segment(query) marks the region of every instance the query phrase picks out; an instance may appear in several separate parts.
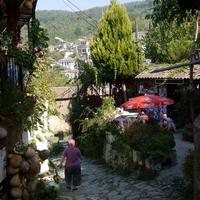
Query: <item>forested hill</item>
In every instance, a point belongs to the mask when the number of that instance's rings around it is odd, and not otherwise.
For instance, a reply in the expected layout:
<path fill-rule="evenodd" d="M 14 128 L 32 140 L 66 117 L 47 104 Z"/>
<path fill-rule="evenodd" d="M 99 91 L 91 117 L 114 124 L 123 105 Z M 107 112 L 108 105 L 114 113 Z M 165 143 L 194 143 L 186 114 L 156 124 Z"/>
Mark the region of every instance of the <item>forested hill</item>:
<path fill-rule="evenodd" d="M 50 10 L 52 11 L 44 10 L 40 10 L 36 11 L 36 18 L 39 19 L 43 28 L 47 29 L 50 40 L 49 44 L 54 44 L 58 42 L 53 37 L 59 37 L 67 41 L 73 41 L 79 38 L 87 37 L 92 36 L 98 27 L 98 23 L 102 16 L 102 13 L 105 12 L 108 7 L 97 7 L 82 11 L 73 12 L 58 10 Z M 140 1 L 129 3 L 124 4 L 126 8 L 130 18 L 133 23 L 133 28 L 135 19 L 139 20 L 139 30 L 148 30 L 148 22 L 145 18 L 146 14 L 150 13 L 150 9 L 153 3 L 153 0 L 148 0 L 144 1 Z"/>

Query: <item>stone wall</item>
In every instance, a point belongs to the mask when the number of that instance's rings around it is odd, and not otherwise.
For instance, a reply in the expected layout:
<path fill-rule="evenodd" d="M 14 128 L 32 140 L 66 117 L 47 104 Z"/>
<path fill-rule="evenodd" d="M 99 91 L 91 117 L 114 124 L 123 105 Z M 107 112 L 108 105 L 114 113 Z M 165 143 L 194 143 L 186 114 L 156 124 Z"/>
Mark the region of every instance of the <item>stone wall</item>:
<path fill-rule="evenodd" d="M 111 133 L 107 132 L 106 133 L 106 138 L 104 143 L 103 158 L 106 162 L 108 164 L 113 168 L 115 169 L 120 168 L 124 168 L 126 164 L 131 157 L 131 162 L 133 162 L 132 157 L 132 151 L 131 149 L 130 154 L 129 153 L 128 157 L 123 154 L 123 150 L 120 152 L 117 151 L 112 149 L 112 143 L 115 139 L 113 135 Z"/>
<path fill-rule="evenodd" d="M 103 158 L 106 162 L 106 163 L 114 168 L 114 169 L 119 168 L 121 169 L 127 167 L 126 164 L 129 163 L 132 167 L 137 168 L 139 169 L 143 167 L 147 169 L 151 169 L 155 171 L 160 171 L 162 168 L 162 164 L 165 164 L 166 160 L 160 161 L 155 161 L 150 159 L 150 158 L 143 160 L 140 159 L 139 154 L 138 152 L 133 149 L 132 149 L 129 147 L 126 148 L 126 146 L 122 147 L 127 149 L 129 153 L 125 155 L 122 153 L 124 152 L 123 149 L 119 150 L 121 151 L 116 151 L 112 149 L 112 143 L 115 139 L 115 138 L 111 133 L 107 132 L 106 133 L 106 138 L 104 144 L 103 154 Z M 176 161 L 176 152 L 173 148 L 172 151 L 173 155 L 170 159 L 170 162 L 173 163 L 177 162 Z"/>
<path fill-rule="evenodd" d="M 68 123 L 66 121 L 66 116 L 68 113 L 69 112 L 68 107 L 70 101 L 68 100 L 63 100 L 61 101 L 57 101 L 59 116 L 50 116 L 49 119 L 49 125 L 51 129 L 55 133 L 59 132 L 60 131 L 66 131 L 70 129 L 70 127 Z"/>

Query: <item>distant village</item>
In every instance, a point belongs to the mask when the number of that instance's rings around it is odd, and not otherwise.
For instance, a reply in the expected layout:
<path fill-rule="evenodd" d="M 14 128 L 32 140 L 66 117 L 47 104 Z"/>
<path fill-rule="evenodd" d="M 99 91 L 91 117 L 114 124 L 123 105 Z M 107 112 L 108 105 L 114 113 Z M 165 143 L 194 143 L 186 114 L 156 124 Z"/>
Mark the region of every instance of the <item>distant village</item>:
<path fill-rule="evenodd" d="M 70 79 L 77 77 L 78 73 L 78 66 L 76 60 L 79 59 L 83 60 L 88 63 L 93 62 L 91 61 L 90 42 L 90 38 L 86 39 L 78 39 L 77 41 L 73 42 L 67 42 L 62 39 L 63 38 L 56 37 L 54 38 L 63 44 L 59 45 L 50 45 L 49 48 L 50 52 L 62 52 L 64 53 L 64 57 L 57 62 L 56 61 L 52 61 L 51 67 L 54 68 L 54 66 L 59 65 L 60 65 L 65 69 L 61 71 L 60 70 L 60 75 L 68 75 Z M 136 35 L 135 31 L 132 35 L 133 38 L 138 40 L 142 39 L 142 37 L 148 32 L 138 32 Z M 76 57 L 74 58 L 70 55 L 74 54 L 75 51 Z"/>

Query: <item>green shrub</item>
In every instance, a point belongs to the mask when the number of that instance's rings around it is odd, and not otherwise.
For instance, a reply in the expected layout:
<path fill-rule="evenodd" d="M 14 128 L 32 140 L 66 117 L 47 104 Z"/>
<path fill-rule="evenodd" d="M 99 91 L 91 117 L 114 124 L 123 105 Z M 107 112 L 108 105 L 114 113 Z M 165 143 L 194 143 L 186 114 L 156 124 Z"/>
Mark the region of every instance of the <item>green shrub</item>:
<path fill-rule="evenodd" d="M 182 193 L 183 191 L 183 196 L 184 200 L 193 200 L 194 198 L 193 199 L 194 193 L 193 195 L 194 191 L 194 188 L 193 190 L 194 186 L 192 182 L 188 184 L 184 187 Z"/>
<path fill-rule="evenodd" d="M 172 184 L 173 190 L 173 191 L 177 193 L 177 196 L 181 197 L 181 199 L 186 200 L 193 200 L 194 198 L 193 199 L 194 193 L 194 189 L 193 182 L 189 182 L 189 183 L 184 179 L 186 178 L 178 177 L 174 177 Z"/>
<path fill-rule="evenodd" d="M 81 135 L 83 136 L 79 136 L 77 140 L 77 145 L 80 149 L 83 155 L 87 157 L 96 158 L 101 158 L 101 152 L 100 145 L 101 147 L 100 143 L 101 144 L 98 138 L 99 137 L 94 137 L 96 136 L 90 133 L 85 133 L 83 134 Z"/>
<path fill-rule="evenodd" d="M 126 128 L 127 144 L 133 149 L 139 152 L 141 159 L 149 158 L 149 157 L 153 159 L 154 160 L 162 160 L 164 157 L 169 156 L 172 149 L 175 145 L 175 142 L 173 134 L 169 131 L 165 129 L 164 129 L 157 124 L 144 124 L 136 122 L 135 122 L 130 125 L 130 126 Z"/>
<path fill-rule="evenodd" d="M 158 174 L 158 172 L 150 169 L 142 168 L 139 172 L 138 179 L 141 180 L 146 181 L 150 181 L 154 179 L 155 179 L 155 178 Z"/>
<path fill-rule="evenodd" d="M 59 194 L 59 187 L 57 186 L 51 186 L 46 183 L 42 181 L 39 181 L 37 185 L 37 188 L 35 192 L 30 194 L 30 200 L 58 200 Z"/>
<path fill-rule="evenodd" d="M 194 156 L 194 150 L 192 150 L 190 149 L 185 157 L 183 164 L 183 170 L 182 170 L 184 177 L 182 178 L 176 177 L 174 178 L 172 186 L 173 186 L 175 192 L 177 192 L 185 200 L 193 200 L 194 192 Z"/>
<path fill-rule="evenodd" d="M 106 136 L 106 132 L 111 132 L 115 134 L 116 134 L 117 128 L 116 124 L 113 122 L 113 118 L 114 102 L 113 98 L 108 98 L 104 99 L 103 104 L 99 109 L 98 107 L 97 112 L 96 114 L 93 112 L 93 117 L 91 113 L 92 111 L 88 110 L 90 114 L 89 116 L 82 120 L 79 120 L 80 124 L 81 134 L 76 139 L 78 147 L 80 148 L 84 156 L 86 156 L 94 158 L 101 158 L 103 154 L 103 147 Z M 85 113 L 84 116 L 86 116 Z"/>
<path fill-rule="evenodd" d="M 182 196 L 182 192 L 183 190 L 186 186 L 186 182 L 185 178 L 181 177 L 174 176 L 176 177 L 173 177 L 172 181 L 172 185 L 173 191 Z"/>
<path fill-rule="evenodd" d="M 125 158 L 125 160 L 124 165 L 118 167 L 118 170 L 121 175 L 125 177 L 127 177 L 131 175 L 135 168 L 135 166 L 132 160 L 132 157 L 129 157 L 129 156 Z"/>
<path fill-rule="evenodd" d="M 64 148 L 62 143 L 56 142 L 58 143 L 54 143 L 49 146 L 50 156 L 51 157 L 52 157 L 56 156 L 61 155 L 62 151 L 63 153 Z"/>
<path fill-rule="evenodd" d="M 161 160 L 165 158 L 172 150 L 172 149 L 175 145 L 174 137 L 172 133 L 170 132 L 165 132 L 165 130 L 158 133 L 151 135 L 151 143 L 148 150 L 150 157 L 154 160 Z"/>
<path fill-rule="evenodd" d="M 84 156 L 86 156 L 96 158 L 101 158 L 103 149 L 102 147 L 105 136 L 105 120 L 101 118 L 94 118 L 90 119 L 86 118 L 84 121 L 83 119 L 81 124 L 82 126 L 82 134 L 76 139 L 77 143 L 77 145 L 81 150 Z"/>
<path fill-rule="evenodd" d="M 194 140 L 194 134 L 193 130 L 191 130 L 186 128 L 184 129 L 182 135 L 183 133 L 183 139 L 187 141 L 193 142 Z"/>

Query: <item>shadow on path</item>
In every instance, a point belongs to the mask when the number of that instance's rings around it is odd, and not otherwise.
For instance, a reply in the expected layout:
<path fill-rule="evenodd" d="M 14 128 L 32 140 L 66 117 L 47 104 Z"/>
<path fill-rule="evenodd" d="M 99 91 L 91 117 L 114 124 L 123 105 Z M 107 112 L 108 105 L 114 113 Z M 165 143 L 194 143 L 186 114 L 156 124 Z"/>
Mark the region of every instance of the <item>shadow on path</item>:
<path fill-rule="evenodd" d="M 188 142 L 182 140 L 182 130 L 178 130 L 174 135 L 176 143 L 175 147 L 177 154 L 177 158 L 176 162 L 173 166 L 169 166 L 165 167 L 160 171 L 158 176 L 152 181 L 144 181 L 138 180 L 135 176 L 123 177 L 113 170 L 109 169 L 102 165 L 94 164 L 92 160 L 88 159 L 84 159 L 81 164 L 82 168 L 82 182 L 77 191 L 73 191 L 67 188 L 64 179 L 64 169 L 59 169 L 59 175 L 61 176 L 60 185 L 61 186 L 60 197 L 61 200 L 162 200 L 177 200 L 182 199 L 175 194 L 171 185 L 173 177 L 182 177 L 182 166 L 184 159 L 188 152 L 188 149 L 193 149 L 195 144 Z"/>

